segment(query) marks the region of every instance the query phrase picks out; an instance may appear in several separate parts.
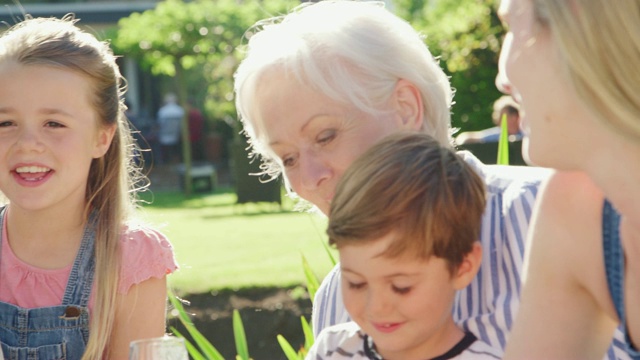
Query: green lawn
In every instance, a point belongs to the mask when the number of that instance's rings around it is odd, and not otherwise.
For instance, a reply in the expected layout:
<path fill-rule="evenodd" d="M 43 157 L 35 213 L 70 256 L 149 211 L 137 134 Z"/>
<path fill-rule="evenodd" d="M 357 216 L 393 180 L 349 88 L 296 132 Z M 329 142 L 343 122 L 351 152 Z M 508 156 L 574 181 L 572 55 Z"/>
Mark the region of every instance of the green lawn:
<path fill-rule="evenodd" d="M 235 205 L 235 194 L 229 190 L 210 195 L 195 196 L 186 200 L 181 193 L 154 193 L 152 203 L 144 206 L 143 213 L 148 221 L 159 228 L 172 242 L 180 269 L 169 277 L 169 285 L 178 293 L 199 293 L 217 289 L 268 286 L 289 286 L 304 283 L 301 261 L 301 253 L 305 256 L 316 274 L 321 278 L 329 271 L 332 265 L 323 245 L 326 241 L 325 229 L 326 220 L 322 215 L 294 212 L 290 200 L 286 198 L 282 210 L 275 204 L 249 204 Z M 143 198 L 150 199 L 148 194 Z M 336 252 L 331 250 L 335 258 Z"/>

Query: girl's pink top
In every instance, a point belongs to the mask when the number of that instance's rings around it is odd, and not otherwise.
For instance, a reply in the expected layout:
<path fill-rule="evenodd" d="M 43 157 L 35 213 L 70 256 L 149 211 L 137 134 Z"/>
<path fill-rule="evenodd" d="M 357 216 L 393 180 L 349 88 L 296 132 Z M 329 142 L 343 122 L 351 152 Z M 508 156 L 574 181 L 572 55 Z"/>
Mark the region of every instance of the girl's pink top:
<path fill-rule="evenodd" d="M 51 270 L 38 268 L 25 263 L 15 256 L 8 242 L 6 222 L 2 226 L 2 234 L 0 260 L 0 301 L 16 305 L 25 308 L 47 307 L 61 305 L 67 283 L 73 264 L 64 268 Z M 118 292 L 125 295 L 132 285 L 138 284 L 152 277 L 161 278 L 175 271 L 178 267 L 174 258 L 172 246 L 162 233 L 146 228 L 128 228 L 121 237 L 121 250 L 123 255 Z M 89 309 L 93 308 L 96 286 L 95 279 L 89 304 Z"/>

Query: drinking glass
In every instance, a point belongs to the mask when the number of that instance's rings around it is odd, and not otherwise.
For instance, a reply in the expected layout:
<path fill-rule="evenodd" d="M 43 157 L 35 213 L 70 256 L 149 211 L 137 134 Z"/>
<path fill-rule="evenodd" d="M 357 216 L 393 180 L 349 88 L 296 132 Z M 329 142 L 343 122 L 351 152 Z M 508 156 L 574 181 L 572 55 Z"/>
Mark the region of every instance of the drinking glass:
<path fill-rule="evenodd" d="M 181 338 L 170 336 L 162 336 L 164 337 L 150 338 L 133 341 L 130 345 L 129 360 L 188 360 L 188 353 L 183 338 Z"/>

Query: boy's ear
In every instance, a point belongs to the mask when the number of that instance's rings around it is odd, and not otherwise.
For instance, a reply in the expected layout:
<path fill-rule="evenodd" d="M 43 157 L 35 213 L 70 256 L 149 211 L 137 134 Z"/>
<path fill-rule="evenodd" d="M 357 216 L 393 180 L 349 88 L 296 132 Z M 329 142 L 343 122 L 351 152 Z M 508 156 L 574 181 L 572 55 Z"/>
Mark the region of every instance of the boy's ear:
<path fill-rule="evenodd" d="M 473 249 L 464 258 L 462 262 L 458 267 L 452 278 L 455 289 L 459 290 L 463 289 L 469 285 L 476 275 L 481 264 L 482 258 L 482 248 L 479 242 L 477 240 L 473 245 Z"/>
<path fill-rule="evenodd" d="M 422 95 L 419 89 L 411 82 L 401 78 L 397 83 L 394 90 L 393 105 L 396 111 L 396 120 L 402 130 L 418 130 L 422 129 L 423 123 L 424 109 Z"/>

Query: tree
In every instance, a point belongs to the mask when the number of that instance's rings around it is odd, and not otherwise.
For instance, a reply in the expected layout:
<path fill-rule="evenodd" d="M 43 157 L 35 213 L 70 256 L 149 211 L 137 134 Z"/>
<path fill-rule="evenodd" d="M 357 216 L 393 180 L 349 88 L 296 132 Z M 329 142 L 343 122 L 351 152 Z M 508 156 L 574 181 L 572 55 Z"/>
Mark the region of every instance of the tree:
<path fill-rule="evenodd" d="M 208 83 L 207 92 L 208 114 L 219 119 L 227 117 L 236 118 L 236 113 L 233 98 L 233 73 L 239 61 L 239 55 L 236 49 L 241 43 L 246 30 L 259 19 L 284 12 L 298 2 L 291 0 L 270 0 L 245 2 L 234 0 L 197 0 L 190 2 L 184 2 L 180 0 L 166 0 L 159 3 L 156 8 L 140 13 L 134 13 L 120 20 L 118 32 L 113 44 L 117 51 L 137 58 L 143 67 L 150 69 L 154 74 L 171 76 L 174 80 L 174 89 L 183 108 L 188 109 L 187 96 L 190 90 L 190 83 L 186 79 L 202 78 Z M 191 149 L 188 133 L 188 123 L 185 116 L 182 126 L 183 159 L 185 166 L 185 191 L 188 196 L 191 190 Z"/>
<path fill-rule="evenodd" d="M 501 95 L 494 85 L 502 36 L 504 32 L 496 12 L 499 0 L 395 0 L 396 13 L 408 21 L 426 36 L 425 40 L 433 54 L 440 57 L 444 69 L 451 77 L 451 83 L 456 91 L 453 109 L 453 126 L 467 131 L 481 129 L 494 126 L 491 121 L 492 103 Z"/>

